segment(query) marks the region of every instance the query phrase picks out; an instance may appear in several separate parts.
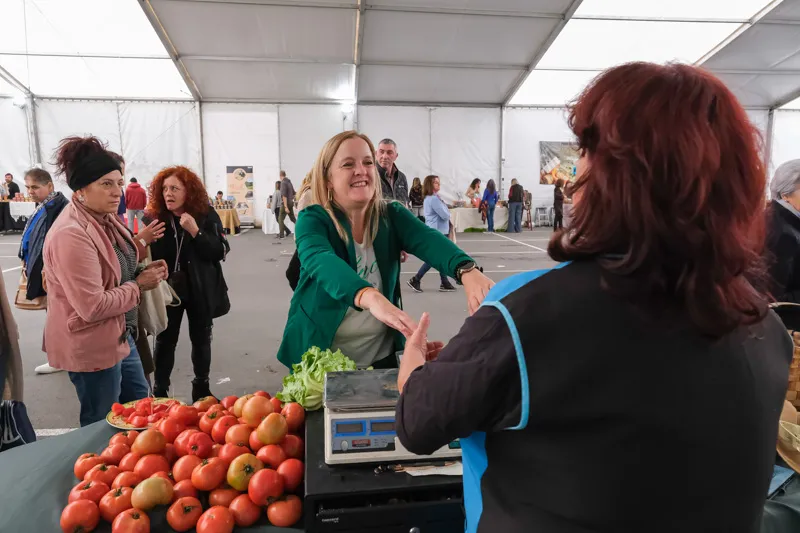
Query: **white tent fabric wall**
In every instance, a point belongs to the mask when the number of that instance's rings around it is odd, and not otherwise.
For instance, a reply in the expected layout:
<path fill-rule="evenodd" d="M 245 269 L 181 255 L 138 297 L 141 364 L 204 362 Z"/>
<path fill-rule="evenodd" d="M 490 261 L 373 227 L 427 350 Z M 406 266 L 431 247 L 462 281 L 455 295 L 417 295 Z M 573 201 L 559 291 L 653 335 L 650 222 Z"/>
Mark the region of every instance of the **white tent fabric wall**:
<path fill-rule="evenodd" d="M 567 125 L 567 113 L 565 109 L 539 109 L 507 108 L 504 117 L 504 165 L 503 169 L 504 185 L 503 190 L 508 191 L 512 179 L 516 178 L 524 189 L 532 192 L 532 205 L 553 205 L 553 185 L 539 185 L 540 173 L 540 141 L 572 142 L 576 139 Z"/>
<path fill-rule="evenodd" d="M 771 173 L 783 163 L 795 159 L 800 159 L 800 111 L 782 110 L 774 111 L 774 116 L 773 120 L 774 124 L 771 157 Z"/>
<path fill-rule="evenodd" d="M 439 176 L 442 187 L 441 195 L 445 201 L 452 201 L 462 198 L 472 179 L 477 178 L 482 179 L 482 190 L 489 179 L 499 180 L 500 135 L 500 108 L 458 108 L 442 107 L 433 109 L 431 113 L 431 161 L 432 173 Z"/>
<path fill-rule="evenodd" d="M 210 103 L 202 105 L 204 158 L 206 187 L 211 196 L 219 190 L 227 192 L 227 180 L 226 167 L 232 165 L 252 165 L 254 169 L 254 207 L 257 224 L 261 222 L 262 212 L 278 178 L 279 168 L 278 139 L 278 111 L 276 105 L 252 104 L 217 104 Z"/>
<path fill-rule="evenodd" d="M 341 105 L 279 105 L 278 110 L 280 117 L 279 123 L 280 145 L 280 160 L 281 168 L 286 171 L 295 188 L 299 190 L 300 184 L 305 176 L 311 169 L 317 156 L 325 142 L 337 133 L 351 129 L 353 125 L 353 112 L 344 110 Z M 278 179 L 277 172 L 274 177 Z"/>
<path fill-rule="evenodd" d="M 118 107 L 123 156 L 126 161 L 126 179 L 136 177 L 143 186 L 150 183 L 153 177 L 163 168 L 175 165 L 186 165 L 202 177 L 201 159 L 200 155 L 201 149 L 197 106 L 195 102 L 180 103 L 148 102 L 119 102 Z"/>
<path fill-rule="evenodd" d="M 398 158 L 396 162 L 397 167 L 406 175 L 410 187 L 415 176 L 422 179 L 431 172 L 430 110 L 425 107 L 397 106 L 392 107 L 382 106 L 359 106 L 358 111 L 358 130 L 367 135 L 377 148 L 380 141 L 385 138 L 390 138 L 397 143 Z"/>
<path fill-rule="evenodd" d="M 32 166 L 33 156 L 29 140 L 27 108 L 22 108 L 17 105 L 9 98 L 1 98 L 0 103 L 0 139 L 0 176 L 10 171 L 18 183 L 22 183 L 23 171 Z"/>

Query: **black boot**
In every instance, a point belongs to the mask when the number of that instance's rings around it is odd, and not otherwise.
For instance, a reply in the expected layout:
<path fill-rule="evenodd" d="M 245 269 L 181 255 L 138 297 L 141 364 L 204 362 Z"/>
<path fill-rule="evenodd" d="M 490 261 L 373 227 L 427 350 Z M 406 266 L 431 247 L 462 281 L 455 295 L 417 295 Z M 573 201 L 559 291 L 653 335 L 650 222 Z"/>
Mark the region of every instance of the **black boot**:
<path fill-rule="evenodd" d="M 207 396 L 214 396 L 211 392 L 209 387 L 209 383 L 208 379 L 202 380 L 194 379 L 192 382 L 192 402 L 196 402 L 198 400 Z"/>
<path fill-rule="evenodd" d="M 192 382 L 192 394 L 193 402 L 205 396 L 213 396 L 209 388 L 209 380 L 211 353 L 212 327 L 208 326 L 196 332 L 192 339 L 192 351 L 191 355 L 195 377 Z"/>
<path fill-rule="evenodd" d="M 154 357 L 155 368 L 154 377 L 153 393 L 155 397 L 167 397 L 170 385 L 170 376 L 174 365 L 174 361 L 176 345 L 157 341 L 155 346 Z"/>

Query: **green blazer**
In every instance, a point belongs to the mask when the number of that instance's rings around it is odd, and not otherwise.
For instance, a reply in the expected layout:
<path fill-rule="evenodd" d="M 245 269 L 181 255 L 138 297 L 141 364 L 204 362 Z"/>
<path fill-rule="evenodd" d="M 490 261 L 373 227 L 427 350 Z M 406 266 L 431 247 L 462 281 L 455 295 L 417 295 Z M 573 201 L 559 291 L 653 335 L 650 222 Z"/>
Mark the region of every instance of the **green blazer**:
<path fill-rule="evenodd" d="M 354 243 L 349 223 L 343 213 L 337 212 L 337 218 L 348 234 L 348 244 L 341 239 L 328 213 L 320 205 L 311 205 L 300 213 L 296 226 L 296 244 L 301 265 L 300 278 L 291 302 L 288 318 L 277 359 L 288 367 L 300 361 L 303 353 L 313 346 L 328 350 L 347 311 L 353 304 L 357 292 L 371 285 L 357 274 Z M 396 306 L 402 307 L 400 284 L 400 252 L 405 251 L 418 257 L 439 271 L 455 278 L 457 266 L 472 259 L 441 233 L 428 227 L 398 202 L 388 203 L 373 245 L 375 255 L 381 275 L 384 296 Z M 398 332 L 395 336 L 395 350 L 402 350 L 405 343 L 403 335 Z"/>

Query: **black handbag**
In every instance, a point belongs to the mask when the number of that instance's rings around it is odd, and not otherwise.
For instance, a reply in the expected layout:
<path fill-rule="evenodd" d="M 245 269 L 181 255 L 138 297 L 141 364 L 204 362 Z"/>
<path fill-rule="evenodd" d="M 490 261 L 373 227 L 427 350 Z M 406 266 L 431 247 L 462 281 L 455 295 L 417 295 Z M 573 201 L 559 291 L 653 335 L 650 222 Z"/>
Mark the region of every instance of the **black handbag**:
<path fill-rule="evenodd" d="M 29 418 L 24 403 L 13 400 L 5 400 L 0 403 L 0 452 L 32 442 L 36 442 L 36 435 Z"/>

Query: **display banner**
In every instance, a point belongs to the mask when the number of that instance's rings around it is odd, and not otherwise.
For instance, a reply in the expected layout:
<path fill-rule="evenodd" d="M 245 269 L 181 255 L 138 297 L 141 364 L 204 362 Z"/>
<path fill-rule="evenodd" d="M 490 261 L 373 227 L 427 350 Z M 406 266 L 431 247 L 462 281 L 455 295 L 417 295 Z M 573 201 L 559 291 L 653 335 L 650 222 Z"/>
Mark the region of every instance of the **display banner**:
<path fill-rule="evenodd" d="M 556 142 L 540 141 L 540 184 L 550 185 L 555 183 L 558 179 L 563 179 L 565 183 L 575 181 L 576 177 L 576 168 L 577 162 L 580 156 L 574 143 L 564 142 Z"/>
<path fill-rule="evenodd" d="M 253 170 L 253 166 L 227 166 L 227 196 L 232 198 L 234 202 L 234 206 L 237 211 L 241 224 L 254 224 L 255 220 L 254 205 L 254 191 Z"/>

